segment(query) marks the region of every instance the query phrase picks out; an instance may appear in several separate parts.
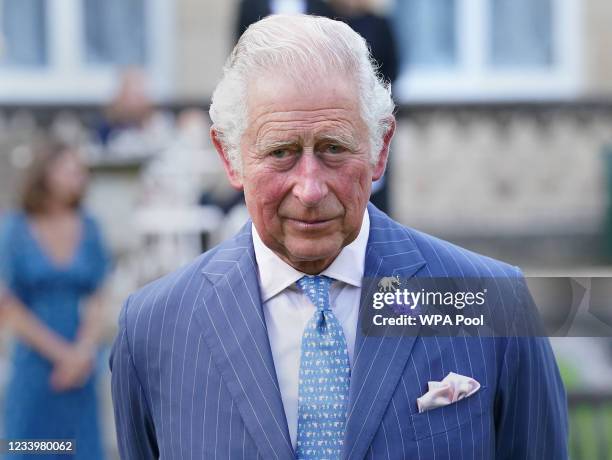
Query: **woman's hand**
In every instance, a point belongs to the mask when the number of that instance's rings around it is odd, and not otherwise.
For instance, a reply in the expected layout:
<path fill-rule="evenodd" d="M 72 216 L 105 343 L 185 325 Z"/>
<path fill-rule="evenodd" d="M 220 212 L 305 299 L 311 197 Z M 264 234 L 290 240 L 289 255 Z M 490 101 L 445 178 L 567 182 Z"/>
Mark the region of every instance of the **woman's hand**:
<path fill-rule="evenodd" d="M 89 377 L 92 371 L 94 363 L 95 351 L 93 348 L 79 344 L 71 345 L 63 354 L 61 358 L 55 363 L 50 379 L 50 383 L 53 389 L 58 392 L 65 391 L 82 387 Z"/>

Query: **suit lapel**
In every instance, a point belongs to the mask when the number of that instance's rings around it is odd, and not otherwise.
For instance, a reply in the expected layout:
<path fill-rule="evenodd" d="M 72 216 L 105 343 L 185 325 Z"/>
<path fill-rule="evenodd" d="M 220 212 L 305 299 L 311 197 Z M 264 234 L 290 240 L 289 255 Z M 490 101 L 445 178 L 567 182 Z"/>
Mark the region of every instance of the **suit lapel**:
<path fill-rule="evenodd" d="M 239 410 L 246 427 L 264 458 L 286 459 L 294 457 L 284 411 L 260 299 L 259 286 L 249 222 L 237 236 L 220 247 L 202 271 L 210 282 L 202 302 L 195 314 L 202 327 L 205 340 L 211 350 L 214 362 Z"/>
<path fill-rule="evenodd" d="M 368 337 L 363 333 L 360 313 L 355 346 L 354 358 L 349 397 L 349 412 L 347 423 L 343 459 L 360 459 L 364 458 L 375 434 L 378 429 L 411 353 L 416 337 L 394 337 L 390 336 Z M 402 279 L 411 278 L 426 262 L 412 239 L 405 229 L 392 222 L 389 218 L 372 206 L 368 206 L 371 223 L 365 262 L 365 278 L 372 278 L 397 275 Z M 368 283 L 364 283 L 362 289 L 368 289 Z"/>
<path fill-rule="evenodd" d="M 210 283 L 196 314 L 217 368 L 220 372 L 249 432 L 264 458 L 286 459 L 295 458 L 290 439 L 260 299 L 259 286 L 249 222 L 237 236 L 220 247 L 203 269 L 203 273 Z M 349 413 L 347 421 L 343 458 L 358 459 L 364 458 L 378 428 L 412 351 L 416 337 L 369 337 L 363 333 L 360 314 L 357 332 L 349 398 Z M 371 227 L 366 254 L 364 277 L 368 278 L 397 275 L 404 279 L 411 277 L 425 265 L 425 261 L 408 233 L 375 208 L 369 205 Z"/>

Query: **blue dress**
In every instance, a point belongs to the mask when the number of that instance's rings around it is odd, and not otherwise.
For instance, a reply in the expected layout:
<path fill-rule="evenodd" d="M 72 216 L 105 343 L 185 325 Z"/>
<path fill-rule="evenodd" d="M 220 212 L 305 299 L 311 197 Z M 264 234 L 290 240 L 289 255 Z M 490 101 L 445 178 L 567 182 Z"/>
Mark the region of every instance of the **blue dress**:
<path fill-rule="evenodd" d="M 41 321 L 58 334 L 70 341 L 74 341 L 80 322 L 80 307 L 84 300 L 98 288 L 106 274 L 109 258 L 96 222 L 89 214 L 80 209 L 79 214 L 82 224 L 81 237 L 72 259 L 69 263 L 59 266 L 50 259 L 34 236 L 27 215 L 19 210 L 6 215 L 0 225 L 0 281 L 36 315 Z M 53 366 L 47 359 L 23 342 L 17 341 L 14 345 L 11 358 L 11 374 L 5 395 L 5 433 L 0 433 L 0 439 L 76 439 L 76 456 L 59 455 L 58 459 L 68 458 L 94 460 L 103 458 L 97 406 L 96 378 L 93 374 L 82 388 L 56 393 L 50 386 L 49 381 Z M 57 458 L 50 455 L 19 456 L 10 454 L 7 459 L 27 458 L 40 459 Z"/>

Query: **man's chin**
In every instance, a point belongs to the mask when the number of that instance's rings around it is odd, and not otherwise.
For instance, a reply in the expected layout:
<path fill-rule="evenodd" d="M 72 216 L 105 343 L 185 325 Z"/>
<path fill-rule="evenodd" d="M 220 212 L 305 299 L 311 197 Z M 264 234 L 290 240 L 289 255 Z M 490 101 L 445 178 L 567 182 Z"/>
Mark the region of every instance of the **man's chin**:
<path fill-rule="evenodd" d="M 303 244 L 293 245 L 289 244 L 286 246 L 287 256 L 292 263 L 292 265 L 299 264 L 315 264 L 319 263 L 324 264 L 328 261 L 334 259 L 340 252 L 342 247 L 338 245 L 330 245 L 329 241 L 321 241 L 318 239 L 314 239 L 305 245 Z"/>

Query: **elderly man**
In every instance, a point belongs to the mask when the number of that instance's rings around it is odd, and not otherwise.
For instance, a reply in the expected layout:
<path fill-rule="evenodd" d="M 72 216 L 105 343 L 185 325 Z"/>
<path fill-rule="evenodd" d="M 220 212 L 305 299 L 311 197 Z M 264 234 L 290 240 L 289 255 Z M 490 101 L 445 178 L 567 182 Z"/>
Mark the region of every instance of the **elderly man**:
<path fill-rule="evenodd" d="M 119 320 L 120 327 L 111 358 L 113 393 L 120 451 L 123 458 L 384 459 L 517 458 L 566 459 L 567 421 L 563 388 L 547 338 L 379 336 L 365 334 L 358 308 L 364 278 L 394 276 L 397 281 L 418 277 L 485 276 L 516 280 L 512 301 L 523 302 L 527 291 L 518 269 L 469 252 L 396 223 L 368 203 L 372 182 L 383 174 L 395 125 L 390 89 L 377 78 L 364 40 L 345 24 L 325 18 L 302 16 L 271 16 L 252 25 L 241 38 L 228 61 L 213 98 L 211 138 L 234 188 L 243 190 L 251 219 L 234 238 L 201 255 L 191 264 L 141 289 L 126 301 Z M 449 374 L 470 388 L 459 398 L 427 399 L 426 393 Z M 504 305 L 505 315 L 514 306 Z"/>

